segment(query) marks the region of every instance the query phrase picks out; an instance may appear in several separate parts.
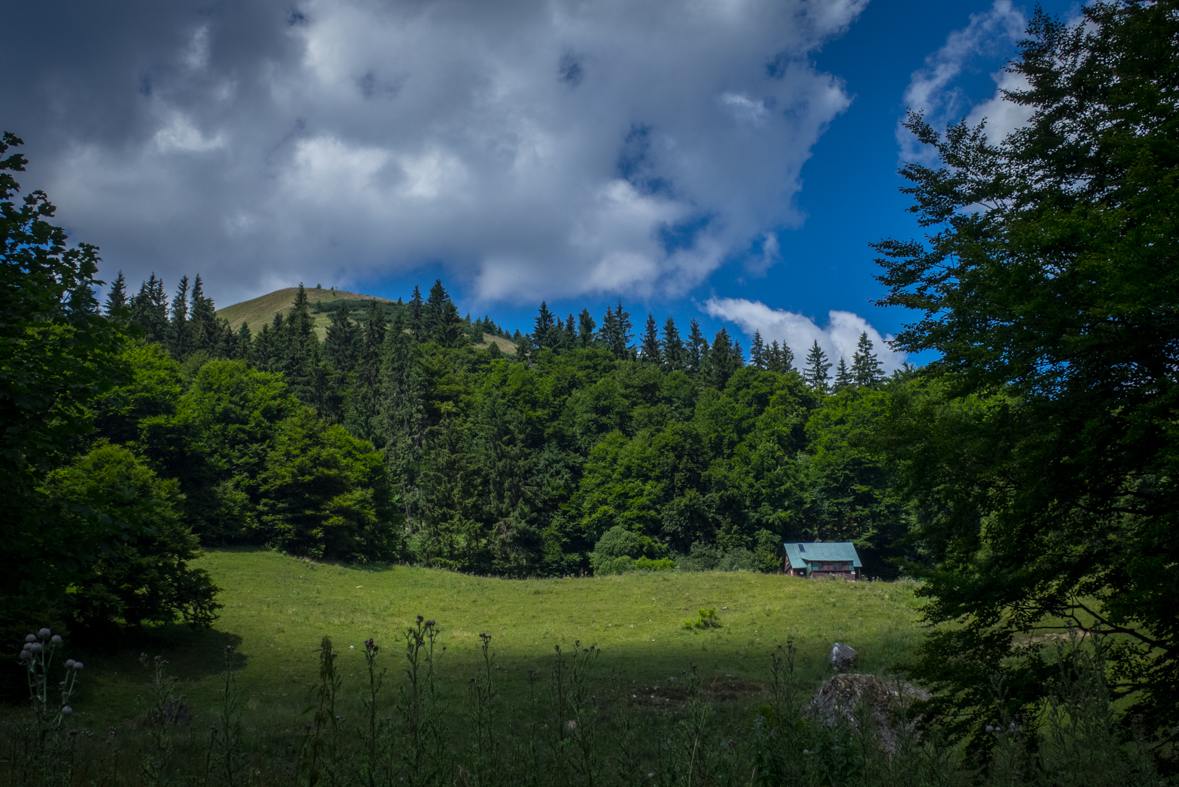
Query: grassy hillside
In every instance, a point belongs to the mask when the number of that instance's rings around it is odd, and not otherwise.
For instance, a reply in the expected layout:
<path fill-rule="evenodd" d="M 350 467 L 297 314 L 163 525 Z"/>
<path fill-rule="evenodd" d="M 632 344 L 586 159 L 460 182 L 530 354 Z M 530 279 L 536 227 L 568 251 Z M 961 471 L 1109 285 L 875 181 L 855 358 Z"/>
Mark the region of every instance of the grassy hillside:
<path fill-rule="evenodd" d="M 355 698 L 361 690 L 364 640 L 372 636 L 380 646 L 393 692 L 400 682 L 404 647 L 398 636 L 418 613 L 437 620 L 442 627 L 444 694 L 453 699 L 465 698 L 467 679 L 476 667 L 480 632 L 490 632 L 497 657 L 499 689 L 513 703 L 525 695 L 529 668 L 546 677 L 556 644 L 568 652 L 577 640 L 602 647 L 598 677 L 620 674 L 646 692 L 652 705 L 674 699 L 682 671 L 694 663 L 714 691 L 747 704 L 766 678 L 770 651 L 791 637 L 798 646 L 804 676 L 816 685 L 827 672 L 825 657 L 833 641 L 845 641 L 861 651 L 861 671 L 880 672 L 911 652 L 918 636 L 912 583 L 844 583 L 745 573 L 649 573 L 597 578 L 518 580 L 483 578 L 415 567 L 346 567 L 313 564 L 267 551 L 211 551 L 200 563 L 223 589 L 221 616 L 212 631 L 194 632 L 177 625 L 120 641 L 118 650 L 101 651 L 96 644 L 72 644 L 67 654 L 87 662 L 83 692 L 75 706 L 92 728 L 139 716 L 147 676 L 137 661 L 140 651 L 166 656 L 194 713 L 206 718 L 216 704 L 225 646 L 232 644 L 246 661 L 239 676 L 247 722 L 262 728 L 300 723 L 309 686 L 317 677 L 316 649 L 323 635 L 330 635 L 339 654 L 346 698 Z M 723 627 L 704 631 L 683 629 L 683 621 L 702 608 L 715 608 Z"/>
<path fill-rule="evenodd" d="M 256 298 L 219 309 L 216 315 L 229 321 L 232 327 L 236 329 L 244 322 L 249 324 L 252 331 L 256 332 L 265 324 L 271 322 L 276 312 L 289 310 L 293 306 L 297 288 L 293 287 L 278 290 Z M 306 292 L 310 303 L 338 300 L 347 300 L 392 302 L 387 299 L 361 294 L 332 289 L 307 288 Z M 317 331 L 321 340 L 325 337 L 329 318 L 328 313 L 315 314 Z"/>
<path fill-rule="evenodd" d="M 284 288 L 256 298 L 231 305 L 217 311 L 218 317 L 226 319 L 235 330 L 243 323 L 248 323 L 252 331 L 257 332 L 263 325 L 272 321 L 275 313 L 281 311 L 285 312 L 293 307 L 297 288 Z M 328 302 L 337 300 L 376 301 L 391 303 L 390 299 L 333 289 L 307 288 L 306 292 L 310 303 Z M 478 349 L 486 349 L 493 343 L 497 344 L 503 353 L 515 354 L 516 344 L 508 339 L 484 333 L 483 342 L 475 345 Z M 330 319 L 329 313 L 313 314 L 318 335 L 321 341 L 325 338 Z"/>

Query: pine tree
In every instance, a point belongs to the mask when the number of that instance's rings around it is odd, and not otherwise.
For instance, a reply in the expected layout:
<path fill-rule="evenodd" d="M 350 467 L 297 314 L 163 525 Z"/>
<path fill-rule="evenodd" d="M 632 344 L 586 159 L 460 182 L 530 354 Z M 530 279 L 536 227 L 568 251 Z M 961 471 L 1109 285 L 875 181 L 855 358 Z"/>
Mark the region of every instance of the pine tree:
<path fill-rule="evenodd" d="M 844 358 L 841 355 L 838 365 L 833 388 L 834 392 L 838 392 L 854 386 L 855 382 Z"/>
<path fill-rule="evenodd" d="M 107 316 L 120 323 L 126 322 L 129 316 L 127 313 L 128 301 L 126 294 L 126 286 L 124 276 L 121 269 L 112 285 L 106 301 L 105 309 Z"/>
<path fill-rule="evenodd" d="M 641 345 L 641 360 L 645 363 L 662 365 L 663 361 L 656 320 L 649 312 Z"/>
<path fill-rule="evenodd" d="M 828 374 L 831 364 L 827 359 L 826 355 L 815 340 L 812 347 L 807 356 L 807 366 L 803 376 L 805 382 L 816 392 L 822 394 L 828 393 Z"/>
<path fill-rule="evenodd" d="M 694 376 L 699 376 L 706 368 L 708 364 L 709 346 L 700 329 L 698 321 L 694 318 L 690 322 L 690 326 L 686 360 L 688 373 Z"/>
<path fill-rule="evenodd" d="M 176 295 L 172 300 L 170 320 L 168 330 L 168 347 L 173 356 L 177 359 L 184 359 L 192 349 L 191 334 L 191 327 L 189 323 L 189 281 L 187 276 L 182 276 Z"/>
<path fill-rule="evenodd" d="M 578 339 L 582 348 L 587 348 L 593 345 L 595 337 L 596 322 L 587 309 L 583 309 L 578 318 Z"/>
<path fill-rule="evenodd" d="M 662 348 L 664 369 L 669 372 L 685 370 L 687 358 L 687 353 L 673 318 L 669 316 L 666 321 L 663 330 L 663 337 Z"/>
<path fill-rule="evenodd" d="M 756 369 L 763 370 L 767 368 L 766 349 L 762 338 L 759 332 L 755 330 L 755 333 L 751 344 L 750 365 Z"/>
<path fill-rule="evenodd" d="M 875 389 L 879 387 L 884 378 L 882 364 L 873 351 L 874 347 L 866 332 L 862 332 L 858 342 L 857 350 L 853 356 L 851 375 L 856 385 L 867 388 Z"/>

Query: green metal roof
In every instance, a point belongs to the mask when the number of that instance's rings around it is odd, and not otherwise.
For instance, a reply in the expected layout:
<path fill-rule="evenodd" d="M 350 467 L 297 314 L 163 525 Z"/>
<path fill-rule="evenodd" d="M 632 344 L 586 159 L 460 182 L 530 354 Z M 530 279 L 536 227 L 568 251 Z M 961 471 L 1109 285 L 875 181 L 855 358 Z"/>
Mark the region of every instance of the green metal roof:
<path fill-rule="evenodd" d="M 809 562 L 842 562 L 851 561 L 854 568 L 861 568 L 862 564 L 854 546 L 851 542 L 817 542 L 813 543 L 799 542 L 783 543 L 792 568 L 809 568 Z"/>

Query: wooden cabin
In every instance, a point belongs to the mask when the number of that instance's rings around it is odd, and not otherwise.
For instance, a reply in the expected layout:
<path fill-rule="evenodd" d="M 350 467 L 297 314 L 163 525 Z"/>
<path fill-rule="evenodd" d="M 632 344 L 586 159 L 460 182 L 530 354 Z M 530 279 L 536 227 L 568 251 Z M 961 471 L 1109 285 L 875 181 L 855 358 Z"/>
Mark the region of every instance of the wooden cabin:
<path fill-rule="evenodd" d="M 794 542 L 785 544 L 784 572 L 790 575 L 811 578 L 832 577 L 853 580 L 860 580 L 862 565 L 854 545 L 849 542 L 816 542 L 810 543 Z"/>

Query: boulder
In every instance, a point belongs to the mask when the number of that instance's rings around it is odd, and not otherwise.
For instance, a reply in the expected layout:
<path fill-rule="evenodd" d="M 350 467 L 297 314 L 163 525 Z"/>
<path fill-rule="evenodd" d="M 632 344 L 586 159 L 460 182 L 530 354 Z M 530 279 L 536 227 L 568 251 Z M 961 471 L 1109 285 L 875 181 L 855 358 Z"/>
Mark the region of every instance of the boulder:
<path fill-rule="evenodd" d="M 897 739 L 902 730 L 913 731 L 918 719 L 905 711 L 916 701 L 930 699 L 930 692 L 901 681 L 887 681 L 872 675 L 842 674 L 827 679 L 804 709 L 803 714 L 827 726 L 846 724 L 853 730 L 859 729 L 857 717 L 864 718 L 863 713 L 857 714 L 857 707 L 863 703 L 878 733 L 881 747 L 888 752 L 895 752 Z"/>
<path fill-rule="evenodd" d="M 853 666 L 857 655 L 857 651 L 845 643 L 835 642 L 829 657 L 829 661 L 832 667 L 837 671 L 841 673 L 849 671 Z"/>

